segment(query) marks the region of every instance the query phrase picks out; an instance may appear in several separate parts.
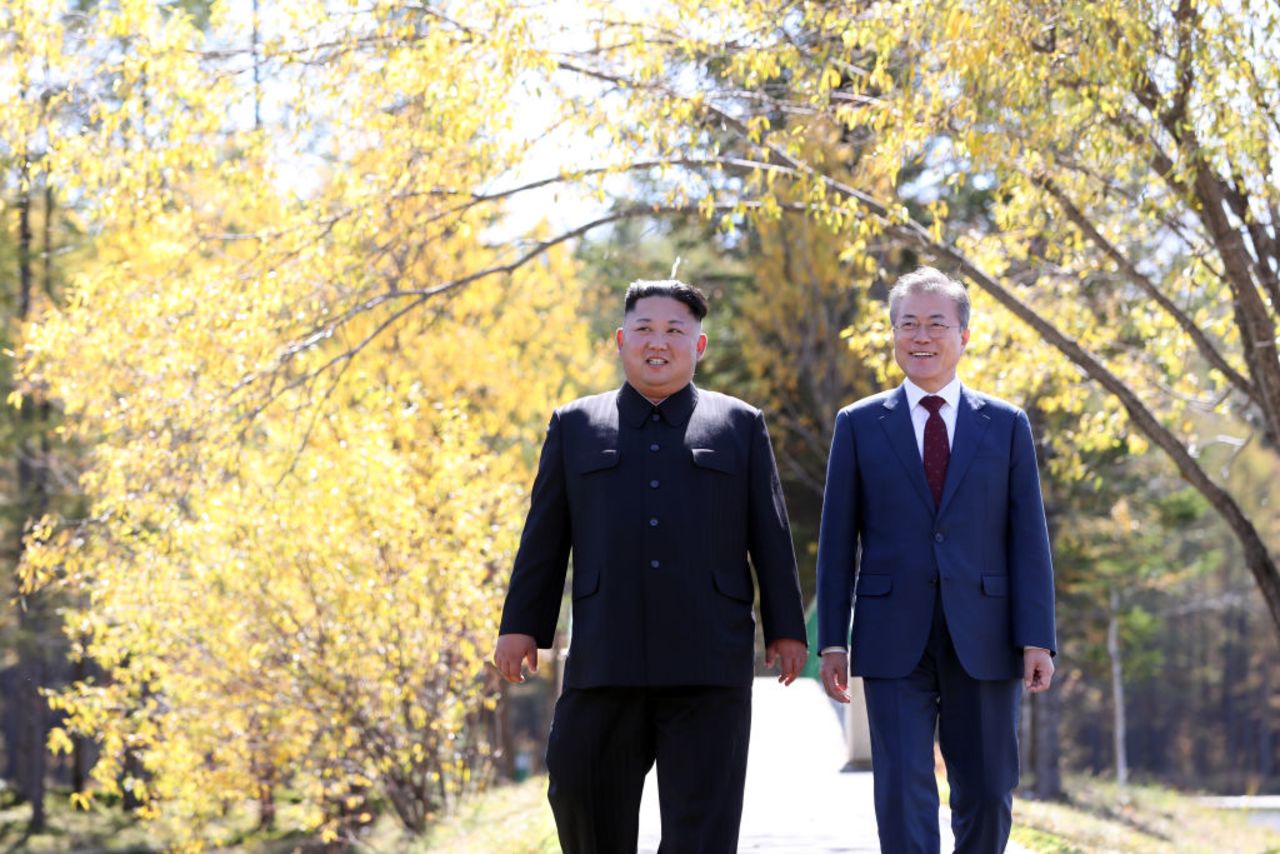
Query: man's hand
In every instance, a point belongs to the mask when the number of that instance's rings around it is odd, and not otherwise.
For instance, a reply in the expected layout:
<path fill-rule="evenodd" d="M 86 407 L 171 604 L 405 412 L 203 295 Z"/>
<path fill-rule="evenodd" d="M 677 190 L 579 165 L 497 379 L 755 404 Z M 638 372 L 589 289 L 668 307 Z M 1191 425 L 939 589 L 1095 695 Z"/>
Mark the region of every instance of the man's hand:
<path fill-rule="evenodd" d="M 537 672 L 537 646 L 534 636 L 513 633 L 499 636 L 493 660 L 497 670 L 508 682 L 521 683 L 525 681 L 521 668 L 522 663 L 527 662 L 531 674 Z"/>
<path fill-rule="evenodd" d="M 804 665 L 807 658 L 807 648 L 805 643 L 792 639 L 777 639 L 767 645 L 765 663 L 766 667 L 772 667 L 775 661 L 779 662 L 780 674 L 777 681 L 789 686 L 798 676 Z"/>
<path fill-rule="evenodd" d="M 1033 694 L 1043 692 L 1050 687 L 1055 669 L 1050 653 L 1046 650 L 1037 648 L 1024 648 L 1024 687 L 1026 691 Z"/>
<path fill-rule="evenodd" d="M 821 655 L 820 677 L 822 684 L 828 696 L 836 701 L 847 704 L 851 702 L 851 697 L 848 691 L 848 673 L 849 667 L 847 653 L 832 650 Z"/>

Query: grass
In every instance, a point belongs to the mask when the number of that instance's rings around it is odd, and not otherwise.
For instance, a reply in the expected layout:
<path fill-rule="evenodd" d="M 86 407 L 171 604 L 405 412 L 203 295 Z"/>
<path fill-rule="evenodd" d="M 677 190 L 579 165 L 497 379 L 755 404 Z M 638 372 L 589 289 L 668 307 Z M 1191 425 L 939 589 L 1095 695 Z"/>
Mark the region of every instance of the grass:
<path fill-rule="evenodd" d="M 480 852 L 502 852 L 506 854 L 557 854 L 560 850 L 546 794 L 546 777 L 536 777 L 524 783 L 499 787 L 463 803 L 454 814 L 442 818 L 424 837 L 413 837 L 390 815 L 383 815 L 363 836 L 357 851 L 404 854 L 476 854 Z M 65 792 L 50 792 L 46 798 L 46 830 L 37 834 L 27 834 L 30 805 L 13 803 L 13 794 L 0 790 L 0 854 L 99 854 L 157 854 L 165 849 L 163 842 L 149 828 L 116 806 L 97 799 L 87 811 L 73 808 Z M 231 815 L 221 829 L 240 839 L 239 843 L 214 850 L 280 854 L 317 849 L 316 839 L 295 832 L 253 833 L 249 810 Z"/>
<path fill-rule="evenodd" d="M 1122 789 L 1112 782 L 1088 777 L 1071 777 L 1064 782 L 1070 798 L 1066 804 L 1015 799 L 1013 839 L 1025 847 L 1044 854 L 1066 854 L 1102 852 L 1122 852 L 1138 854 L 1161 852 L 1257 854 L 1280 851 L 1280 831 L 1251 822 L 1246 814 L 1202 806 L 1195 796 L 1158 786 L 1131 785 Z"/>
<path fill-rule="evenodd" d="M 539 775 L 519 784 L 502 785 L 467 799 L 451 814 L 440 817 L 421 838 L 410 834 L 391 815 L 382 815 L 362 836 L 358 851 L 370 854 L 472 854 L 560 854 L 554 822 L 546 796 L 547 778 Z"/>
<path fill-rule="evenodd" d="M 46 830 L 32 835 L 27 830 L 30 817 L 30 806 L 25 804 L 14 804 L 11 791 L 0 794 L 0 850 L 7 854 L 55 852 L 117 852 L 121 854 L 149 854 L 163 849 L 151 838 L 145 826 L 118 808 L 97 802 L 87 810 L 73 809 L 65 792 L 50 792 L 45 800 Z"/>
<path fill-rule="evenodd" d="M 546 798 L 547 780 L 545 776 L 537 776 L 519 784 L 498 787 L 466 804 L 454 815 L 443 819 L 413 851 L 446 854 L 474 854 L 478 852 L 503 852 L 507 854 L 556 854 L 560 851 L 551 810 Z"/>

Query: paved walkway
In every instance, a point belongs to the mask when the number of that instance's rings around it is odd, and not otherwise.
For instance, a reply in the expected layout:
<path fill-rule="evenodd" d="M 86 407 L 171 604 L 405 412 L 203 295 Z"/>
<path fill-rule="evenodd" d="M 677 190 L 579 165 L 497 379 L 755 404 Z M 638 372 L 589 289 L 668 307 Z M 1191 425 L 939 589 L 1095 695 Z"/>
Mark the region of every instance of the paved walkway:
<path fill-rule="evenodd" d="M 752 734 L 739 851 L 799 854 L 821 854 L 825 852 L 879 852 L 870 772 L 840 773 L 846 752 L 838 713 L 814 679 L 801 679 L 785 689 L 772 678 L 758 678 L 754 685 Z M 641 807 L 639 853 L 656 853 L 660 835 L 656 774 L 649 774 Z M 945 805 L 941 817 L 942 851 L 952 851 L 953 842 Z M 1026 850 L 1010 844 L 1008 854 L 1029 854 Z"/>

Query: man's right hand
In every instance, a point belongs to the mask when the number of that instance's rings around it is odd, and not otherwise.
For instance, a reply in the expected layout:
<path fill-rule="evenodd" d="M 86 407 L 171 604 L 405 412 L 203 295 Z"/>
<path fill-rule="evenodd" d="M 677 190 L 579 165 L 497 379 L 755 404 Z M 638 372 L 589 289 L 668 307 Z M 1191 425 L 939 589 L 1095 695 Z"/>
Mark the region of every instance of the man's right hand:
<path fill-rule="evenodd" d="M 836 701 L 847 704 L 851 702 L 851 697 L 848 691 L 848 658 L 847 653 L 833 650 L 821 654 L 820 676 L 822 684 L 828 696 Z"/>
<path fill-rule="evenodd" d="M 523 634 L 506 634 L 499 636 L 493 659 L 496 668 L 503 678 L 510 682 L 521 683 L 526 680 L 520 669 L 522 664 L 527 662 L 531 674 L 537 672 L 537 646 L 534 636 Z"/>

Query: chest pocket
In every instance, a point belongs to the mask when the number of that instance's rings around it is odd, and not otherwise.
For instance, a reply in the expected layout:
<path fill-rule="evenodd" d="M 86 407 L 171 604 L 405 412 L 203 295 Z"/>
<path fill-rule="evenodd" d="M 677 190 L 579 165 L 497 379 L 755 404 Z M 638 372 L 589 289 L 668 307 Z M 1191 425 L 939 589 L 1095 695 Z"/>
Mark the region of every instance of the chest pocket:
<path fill-rule="evenodd" d="M 598 449 L 577 454 L 570 459 L 569 467 L 573 473 L 581 475 L 613 468 L 617 466 L 620 457 L 616 449 Z"/>
<path fill-rule="evenodd" d="M 734 459 L 728 452 L 707 448 L 691 448 L 692 460 L 695 466 L 725 474 L 732 475 L 736 473 L 736 467 Z"/>

